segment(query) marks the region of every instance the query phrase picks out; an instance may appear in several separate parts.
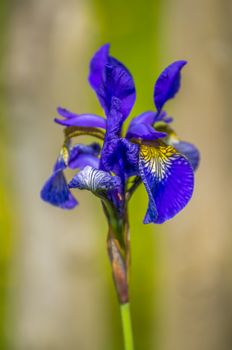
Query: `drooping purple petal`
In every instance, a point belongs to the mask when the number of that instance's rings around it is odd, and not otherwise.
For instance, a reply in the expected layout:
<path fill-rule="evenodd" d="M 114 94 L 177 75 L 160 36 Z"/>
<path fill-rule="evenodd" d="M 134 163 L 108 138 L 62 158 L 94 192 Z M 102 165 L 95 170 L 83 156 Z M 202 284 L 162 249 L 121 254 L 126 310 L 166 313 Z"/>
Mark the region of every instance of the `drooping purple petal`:
<path fill-rule="evenodd" d="M 77 157 L 78 156 L 82 154 L 90 155 L 94 155 L 95 156 L 99 155 L 101 148 L 99 144 L 95 142 L 92 143 L 88 145 L 81 144 L 77 144 L 70 148 L 70 156 L 69 160 L 70 162 L 74 161 Z"/>
<path fill-rule="evenodd" d="M 50 178 L 46 181 L 41 191 L 41 198 L 45 201 L 55 206 L 65 209 L 73 209 L 78 203 L 77 201 L 72 194 L 69 189 L 65 178 L 62 170 L 57 170 L 59 171 L 54 172 Z"/>
<path fill-rule="evenodd" d="M 72 188 L 85 189 L 90 191 L 96 194 L 103 192 L 107 192 L 111 190 L 116 189 L 119 187 L 121 182 L 119 177 L 115 176 L 112 176 L 107 172 L 100 170 L 94 168 L 90 166 L 87 166 L 77 174 L 74 177 L 69 184 L 69 187 Z"/>
<path fill-rule="evenodd" d="M 181 60 L 174 62 L 165 69 L 158 78 L 154 88 L 154 102 L 158 112 L 160 112 L 163 106 L 169 99 L 173 98 L 178 91 L 180 87 L 181 73 L 181 69 L 186 65 L 187 61 Z"/>
<path fill-rule="evenodd" d="M 74 208 L 77 204 L 76 200 L 71 193 L 68 187 L 63 171 L 68 167 L 73 168 L 71 169 L 77 168 L 82 169 L 87 165 L 91 165 L 97 168 L 99 164 L 99 160 L 97 157 L 100 151 L 100 145 L 95 142 L 87 145 L 78 144 L 71 148 L 69 144 L 65 144 L 62 148 L 59 156 L 55 164 L 53 169 L 53 173 L 50 177 L 46 182 L 41 191 L 41 197 L 44 201 L 48 202 L 53 205 L 66 209 L 70 209 Z"/>
<path fill-rule="evenodd" d="M 53 169 L 53 172 L 55 172 L 59 170 L 63 170 L 67 167 L 64 160 L 62 156 L 60 156 L 58 157 Z"/>
<path fill-rule="evenodd" d="M 192 166 L 194 171 L 198 168 L 199 163 L 200 159 L 200 154 L 197 148 L 193 144 L 183 141 L 179 141 L 181 142 L 177 142 L 173 143 L 173 147 L 180 153 L 184 155 L 189 161 Z"/>
<path fill-rule="evenodd" d="M 176 152 L 174 148 L 160 143 L 156 147 L 152 147 L 144 145 L 140 146 L 139 167 L 141 177 L 149 196 L 149 203 L 147 212 L 143 223 L 148 223 L 152 222 L 157 223 L 162 223 L 173 217 L 186 206 L 192 196 L 194 184 L 194 179 L 193 170 L 186 158 Z"/>
<path fill-rule="evenodd" d="M 103 117 L 93 114 L 79 114 L 79 115 L 69 111 L 66 109 L 59 107 L 57 110 L 60 115 L 66 119 L 61 119 L 55 118 L 54 121 L 59 124 L 65 126 L 90 127 L 98 127 L 104 129 L 106 129 L 106 121 Z"/>
<path fill-rule="evenodd" d="M 77 144 L 73 147 L 70 150 L 70 156 L 69 160 L 68 165 L 71 169 L 82 169 L 86 166 L 89 165 L 94 167 L 97 168 L 99 167 L 99 160 L 98 156 L 100 152 L 100 145 L 95 142 L 88 145 L 78 144 Z"/>
<path fill-rule="evenodd" d="M 77 168 L 81 170 L 85 167 L 88 166 L 90 166 L 97 169 L 99 168 L 99 158 L 96 157 L 96 156 L 89 154 L 80 154 L 80 155 L 69 162 L 69 167 L 72 169 L 77 169 Z"/>
<path fill-rule="evenodd" d="M 155 140 L 157 139 L 166 137 L 166 133 L 157 131 L 151 126 L 149 124 L 145 124 L 141 123 L 139 124 L 135 124 L 131 125 L 127 132 L 126 137 L 128 139 L 132 139 L 151 140 Z"/>
<path fill-rule="evenodd" d="M 128 116 L 132 108 L 136 98 L 135 93 L 135 88 L 132 76 L 126 67 L 120 62 L 114 58 L 109 55 L 109 45 L 105 45 L 99 49 L 92 59 L 90 64 L 90 68 L 89 79 L 90 84 L 96 93 L 101 104 L 107 116 L 108 117 L 112 108 L 112 104 L 115 97 L 120 103 L 120 110 L 123 120 Z"/>

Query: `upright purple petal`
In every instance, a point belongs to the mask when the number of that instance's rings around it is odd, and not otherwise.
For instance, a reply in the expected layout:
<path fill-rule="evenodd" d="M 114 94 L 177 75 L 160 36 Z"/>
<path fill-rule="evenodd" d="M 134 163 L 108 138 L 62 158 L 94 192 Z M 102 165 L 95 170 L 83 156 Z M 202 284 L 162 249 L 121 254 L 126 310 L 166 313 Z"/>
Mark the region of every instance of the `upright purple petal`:
<path fill-rule="evenodd" d="M 58 107 L 57 111 L 65 119 L 61 119 L 55 118 L 55 122 L 61 125 L 66 126 L 88 127 L 95 127 L 99 128 L 106 129 L 106 121 L 103 117 L 93 114 L 79 114 L 79 115 L 69 111 L 69 110 L 59 107 Z"/>
<path fill-rule="evenodd" d="M 105 145 L 104 152 L 104 156 L 102 159 L 102 166 L 104 170 L 114 172 L 115 174 L 124 178 L 135 175 L 138 175 L 138 163 L 139 145 L 132 143 L 126 139 L 121 138 L 119 139 L 115 139 Z"/>
<path fill-rule="evenodd" d="M 137 144 L 132 143 L 126 139 L 122 138 L 120 141 L 121 145 L 120 150 L 121 148 L 121 155 L 123 163 L 124 170 L 127 178 L 128 177 L 138 175 L 138 170 L 139 150 L 139 145 Z"/>
<path fill-rule="evenodd" d="M 105 65 L 108 63 L 110 46 L 109 44 L 105 44 L 96 52 L 91 61 L 90 64 L 89 82 L 93 89 L 97 94 L 98 95 L 102 87 L 103 83 L 105 69 Z M 104 109 L 104 101 L 100 101 L 103 107 Z"/>
<path fill-rule="evenodd" d="M 141 177 L 149 196 L 149 205 L 146 215 L 144 219 L 144 223 L 148 223 L 152 222 L 157 223 L 162 223 L 173 217 L 186 206 L 192 196 L 194 184 L 194 180 L 193 169 L 185 157 L 175 151 L 173 147 L 159 143 L 156 147 L 152 147 L 144 145 L 140 146 L 139 167 Z"/>
<path fill-rule="evenodd" d="M 158 112 L 160 112 L 163 106 L 169 99 L 173 98 L 178 91 L 180 87 L 181 73 L 181 69 L 186 65 L 187 61 L 181 60 L 173 63 L 166 68 L 161 74 L 157 80 L 157 81 L 154 88 L 154 102 Z"/>
<path fill-rule="evenodd" d="M 120 112 L 122 113 L 124 120 L 128 116 L 135 102 L 136 96 L 135 87 L 133 79 L 131 74 L 127 68 L 120 62 L 113 57 L 109 57 L 109 61 L 105 68 L 106 75 L 105 86 L 106 99 L 108 106 L 108 112 L 112 107 L 112 99 L 117 98 L 120 102 Z"/>
<path fill-rule="evenodd" d="M 116 97 L 119 102 L 120 106 L 120 110 L 123 120 L 128 116 L 132 108 L 135 101 L 136 96 L 135 92 L 135 88 L 132 76 L 126 67 L 120 62 L 113 57 L 109 56 L 109 45 L 105 45 L 99 49 L 92 59 L 90 64 L 90 68 L 89 79 L 90 84 L 96 93 L 101 104 L 107 116 L 109 116 L 110 112 L 112 109 L 112 104 Z"/>

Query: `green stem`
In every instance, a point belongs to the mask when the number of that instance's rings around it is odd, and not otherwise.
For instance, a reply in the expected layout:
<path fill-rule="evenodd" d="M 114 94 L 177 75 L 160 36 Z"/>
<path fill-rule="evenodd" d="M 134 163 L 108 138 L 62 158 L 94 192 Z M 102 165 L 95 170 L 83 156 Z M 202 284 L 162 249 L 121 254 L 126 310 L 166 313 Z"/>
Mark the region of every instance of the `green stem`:
<path fill-rule="evenodd" d="M 133 344 L 133 338 L 131 322 L 130 311 L 130 304 L 128 303 L 124 304 L 121 304 L 120 306 L 121 314 L 122 324 L 124 339 L 124 345 L 125 349 L 123 350 L 132 350 L 134 349 Z"/>

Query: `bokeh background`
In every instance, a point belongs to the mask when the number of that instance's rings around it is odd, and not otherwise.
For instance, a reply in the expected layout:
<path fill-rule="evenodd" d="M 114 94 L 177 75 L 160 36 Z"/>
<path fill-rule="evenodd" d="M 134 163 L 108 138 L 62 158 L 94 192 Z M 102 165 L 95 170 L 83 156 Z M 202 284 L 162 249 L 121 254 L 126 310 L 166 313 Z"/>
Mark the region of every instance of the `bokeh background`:
<path fill-rule="evenodd" d="M 152 93 L 155 80 L 162 69 L 176 59 L 186 59 L 190 62 L 183 70 L 182 88 L 176 99 L 168 103 L 168 113 L 175 117 L 175 128 L 181 137 L 196 144 L 201 151 L 201 164 L 196 176 L 196 187 L 193 199 L 186 209 L 173 220 L 160 226 L 142 224 L 147 202 L 145 191 L 141 186 L 130 207 L 132 258 L 132 282 L 131 295 L 133 325 L 137 350 L 232 350 L 232 262 L 231 179 L 232 39 L 232 4 L 230 0 L 116 0 L 0 0 L 0 7 L 0 203 L 0 350 L 118 350 L 123 348 L 120 321 L 105 245 L 107 228 L 98 199 L 85 192 L 78 192 L 80 205 L 76 211 L 68 212 L 51 207 L 40 201 L 39 190 L 49 174 L 62 141 L 62 131 L 53 122 L 56 106 L 61 105 L 79 113 L 88 112 L 101 113 L 97 101 L 87 82 L 89 59 L 100 45 L 110 41 L 112 54 L 126 64 L 133 74 L 137 89 L 137 100 L 132 116 L 144 110 L 153 108 Z"/>

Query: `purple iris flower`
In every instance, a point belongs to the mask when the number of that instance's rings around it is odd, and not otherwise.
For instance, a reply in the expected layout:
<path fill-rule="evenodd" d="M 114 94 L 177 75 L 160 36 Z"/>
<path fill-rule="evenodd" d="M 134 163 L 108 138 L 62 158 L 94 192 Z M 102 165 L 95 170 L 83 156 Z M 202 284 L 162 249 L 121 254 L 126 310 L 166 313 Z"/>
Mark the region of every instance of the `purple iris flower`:
<path fill-rule="evenodd" d="M 186 206 L 192 196 L 194 185 L 194 174 L 199 162 L 199 153 L 195 146 L 179 139 L 170 125 L 172 120 L 163 109 L 166 102 L 175 96 L 180 87 L 181 71 L 187 61 L 177 61 L 168 66 L 160 75 L 154 86 L 154 103 L 157 111 L 147 111 L 132 119 L 125 136 L 122 135 L 122 125 L 132 110 L 136 97 L 135 85 L 131 74 L 123 64 L 109 55 L 109 45 L 107 44 L 99 49 L 93 57 L 90 63 L 89 83 L 95 92 L 105 113 L 105 118 L 94 114 L 76 114 L 59 107 L 57 111 L 61 118 L 54 120 L 65 127 L 65 140 L 52 174 L 45 184 L 41 192 L 42 199 L 56 206 L 67 209 L 73 209 L 78 203 L 71 192 L 71 188 L 86 189 L 100 197 L 108 213 L 112 211 L 119 218 L 123 216 L 129 199 L 139 184 L 143 183 L 147 192 L 149 201 L 144 223 L 162 223 L 173 217 Z M 72 140 L 81 135 L 91 135 L 101 140 L 102 145 L 94 143 L 87 146 L 79 144 L 72 146 Z M 64 169 L 69 168 L 79 170 L 69 183 L 64 176 Z"/>

